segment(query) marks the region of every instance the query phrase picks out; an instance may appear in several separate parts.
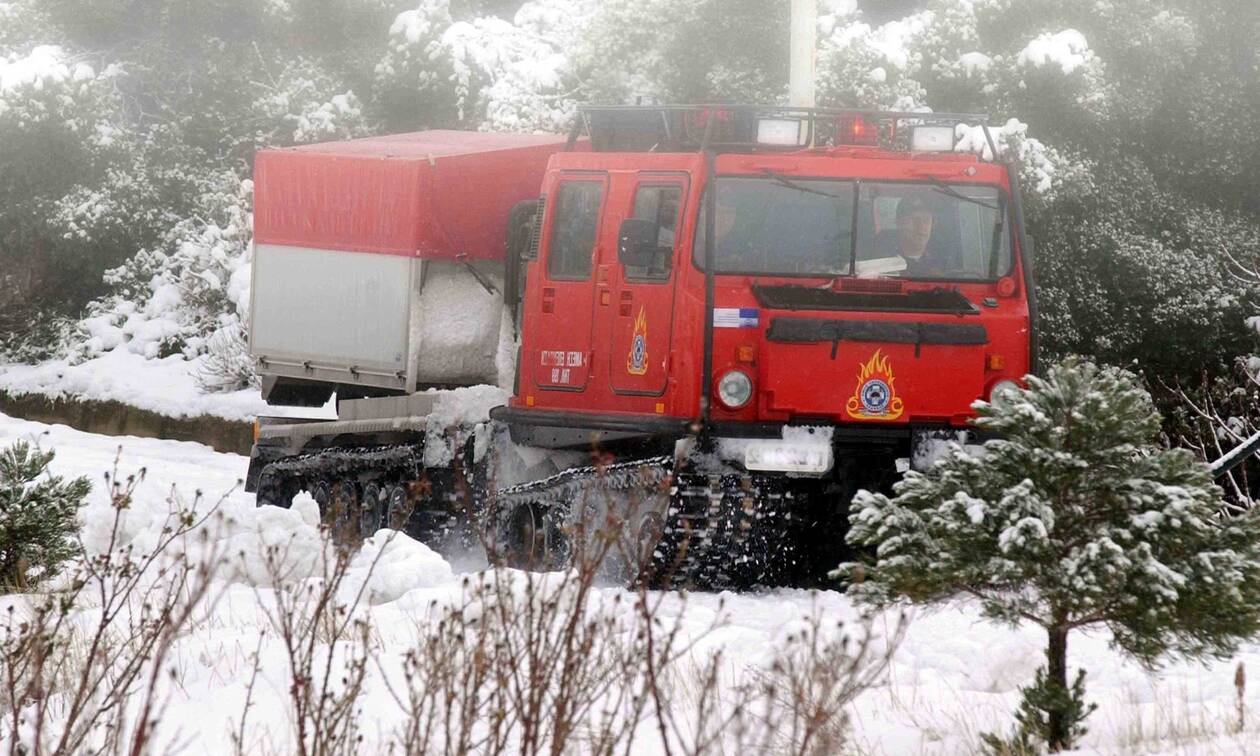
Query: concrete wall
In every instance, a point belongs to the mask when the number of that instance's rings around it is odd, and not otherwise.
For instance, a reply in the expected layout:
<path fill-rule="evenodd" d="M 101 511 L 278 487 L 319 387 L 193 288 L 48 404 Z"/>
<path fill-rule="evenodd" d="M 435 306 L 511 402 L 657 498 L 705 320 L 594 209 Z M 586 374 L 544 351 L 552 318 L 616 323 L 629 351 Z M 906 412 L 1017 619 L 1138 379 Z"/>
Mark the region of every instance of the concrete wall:
<path fill-rule="evenodd" d="M 113 401 L 91 401 L 72 399 L 52 399 L 36 393 L 14 397 L 0 390 L 0 412 L 17 418 L 51 424 L 63 424 L 86 432 L 115 436 L 133 436 L 199 442 L 220 451 L 248 455 L 252 444 L 252 424 L 204 415 L 191 418 L 173 418 Z"/>

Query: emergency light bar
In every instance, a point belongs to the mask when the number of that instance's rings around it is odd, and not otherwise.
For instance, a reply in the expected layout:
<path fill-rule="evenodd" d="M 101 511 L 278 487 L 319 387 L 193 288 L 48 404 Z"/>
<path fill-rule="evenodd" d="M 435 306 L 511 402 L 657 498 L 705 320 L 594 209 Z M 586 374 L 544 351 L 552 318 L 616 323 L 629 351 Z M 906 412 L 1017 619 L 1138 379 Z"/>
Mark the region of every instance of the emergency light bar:
<path fill-rule="evenodd" d="M 716 151 L 720 152 L 841 147 L 868 147 L 907 152 L 940 152 L 953 150 L 955 129 L 960 123 L 983 128 L 991 156 L 997 154 L 986 115 L 803 107 L 772 105 L 719 105 L 582 106 L 568 140 L 572 149 L 584 133 L 590 137 L 590 148 L 597 152 L 675 152 Z"/>

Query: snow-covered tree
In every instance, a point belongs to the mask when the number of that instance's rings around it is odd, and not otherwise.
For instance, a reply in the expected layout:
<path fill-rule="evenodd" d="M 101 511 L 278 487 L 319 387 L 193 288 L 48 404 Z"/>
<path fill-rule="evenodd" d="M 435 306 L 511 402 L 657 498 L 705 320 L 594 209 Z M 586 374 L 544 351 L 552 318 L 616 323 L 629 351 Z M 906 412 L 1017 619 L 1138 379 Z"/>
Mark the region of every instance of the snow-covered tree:
<path fill-rule="evenodd" d="M 55 455 L 21 440 L 6 448 L 0 448 L 0 590 L 20 589 L 49 576 L 61 563 L 75 554 L 78 510 L 92 487 L 85 477 L 68 480 L 49 474 L 48 467 Z"/>
<path fill-rule="evenodd" d="M 1072 359 L 1050 369 L 1044 379 L 1029 377 L 1029 387 L 977 405 L 979 429 L 997 434 L 976 457 L 955 445 L 926 473 L 911 472 L 894 487 L 894 497 L 861 491 L 853 503 L 848 541 L 872 552 L 868 562 L 841 565 L 854 597 L 880 605 L 907 600 L 930 603 L 973 597 L 987 616 L 1000 622 L 1037 624 L 1047 632 L 1047 672 L 1035 698 L 1045 710 L 1042 733 L 1053 751 L 1070 746 L 1074 729 L 1067 669 L 1068 636 L 1073 629 L 1105 625 L 1116 647 L 1148 665 L 1170 652 L 1190 656 L 1227 654 L 1260 630 L 1260 512 L 1231 519 L 1220 518 L 1222 496 L 1207 470 L 1188 450 L 1162 448 L 1156 443 L 1161 418 L 1132 374 Z"/>
<path fill-rule="evenodd" d="M 8 53 L 0 48 L 0 332 L 11 330 L 22 338 L 0 339 L 0 351 L 18 350 L 31 345 L 29 323 L 34 323 L 36 338 L 64 311 L 56 305 L 65 297 L 85 299 L 97 282 L 85 283 L 80 271 L 91 268 L 93 261 L 65 239 L 58 212 L 61 198 L 84 187 L 97 185 L 112 155 L 108 141 L 111 117 L 120 103 L 113 90 L 113 72 L 99 72 L 72 51 L 57 45 L 31 44 Z M 33 312 L 46 312 L 48 317 L 32 317 Z"/>

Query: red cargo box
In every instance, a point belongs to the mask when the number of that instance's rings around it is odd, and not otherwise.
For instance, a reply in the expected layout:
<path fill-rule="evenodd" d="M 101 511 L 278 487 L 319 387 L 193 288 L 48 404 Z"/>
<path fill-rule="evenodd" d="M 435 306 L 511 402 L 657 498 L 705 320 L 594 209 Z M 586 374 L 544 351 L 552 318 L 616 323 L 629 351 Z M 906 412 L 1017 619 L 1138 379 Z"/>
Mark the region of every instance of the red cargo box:
<path fill-rule="evenodd" d="M 255 159 L 255 243 L 433 258 L 502 259 L 509 211 L 515 203 L 538 196 L 549 155 L 564 149 L 564 137 L 549 135 L 528 135 L 437 130 L 258 152 Z"/>

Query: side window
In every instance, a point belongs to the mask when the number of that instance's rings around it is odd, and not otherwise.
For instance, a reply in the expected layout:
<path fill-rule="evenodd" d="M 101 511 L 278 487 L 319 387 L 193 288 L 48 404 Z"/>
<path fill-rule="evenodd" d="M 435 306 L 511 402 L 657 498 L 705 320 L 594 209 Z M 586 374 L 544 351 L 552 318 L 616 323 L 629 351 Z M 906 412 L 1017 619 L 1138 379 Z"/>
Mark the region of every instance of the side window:
<path fill-rule="evenodd" d="M 642 185 L 636 190 L 633 213 L 633 218 L 653 221 L 658 227 L 657 250 L 651 263 L 647 266 L 626 266 L 626 279 L 636 280 L 667 281 L 671 272 L 678 229 L 682 191 L 681 185 Z"/>
<path fill-rule="evenodd" d="M 547 269 L 550 277 L 560 279 L 585 279 L 590 276 L 603 192 L 603 183 L 591 181 L 570 181 L 562 184 L 557 193 L 548 256 Z"/>

